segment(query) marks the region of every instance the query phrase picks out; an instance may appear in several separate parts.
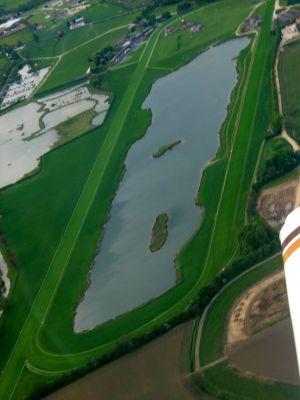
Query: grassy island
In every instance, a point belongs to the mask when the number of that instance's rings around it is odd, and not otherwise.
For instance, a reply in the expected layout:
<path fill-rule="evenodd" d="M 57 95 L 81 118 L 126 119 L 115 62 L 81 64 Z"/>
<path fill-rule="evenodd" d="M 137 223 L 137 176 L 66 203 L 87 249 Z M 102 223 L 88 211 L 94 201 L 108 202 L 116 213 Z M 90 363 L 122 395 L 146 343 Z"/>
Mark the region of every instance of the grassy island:
<path fill-rule="evenodd" d="M 173 142 L 172 142 L 161 147 L 153 154 L 153 158 L 157 158 L 162 156 L 164 154 L 169 150 L 170 150 L 174 147 L 182 143 L 182 140 L 177 140 Z"/>
<path fill-rule="evenodd" d="M 152 234 L 150 247 L 150 251 L 152 252 L 156 252 L 160 250 L 164 245 L 166 241 L 168 234 L 168 222 L 169 218 L 168 214 L 164 213 L 157 215 L 155 223 L 152 230 Z"/>

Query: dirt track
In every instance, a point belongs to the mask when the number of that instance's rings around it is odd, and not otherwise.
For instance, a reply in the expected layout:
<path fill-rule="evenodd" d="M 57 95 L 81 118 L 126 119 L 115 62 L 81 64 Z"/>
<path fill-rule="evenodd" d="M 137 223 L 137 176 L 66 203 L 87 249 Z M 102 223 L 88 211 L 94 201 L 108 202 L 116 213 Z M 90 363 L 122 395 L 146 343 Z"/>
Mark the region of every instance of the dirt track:
<path fill-rule="evenodd" d="M 80 400 L 84 399 L 93 400 L 177 400 L 188 400 L 192 399 L 205 400 L 211 399 L 201 392 L 193 385 L 189 372 L 189 347 L 193 324 L 193 320 L 176 328 L 141 348 L 117 360 L 47 397 L 48 400 Z"/>

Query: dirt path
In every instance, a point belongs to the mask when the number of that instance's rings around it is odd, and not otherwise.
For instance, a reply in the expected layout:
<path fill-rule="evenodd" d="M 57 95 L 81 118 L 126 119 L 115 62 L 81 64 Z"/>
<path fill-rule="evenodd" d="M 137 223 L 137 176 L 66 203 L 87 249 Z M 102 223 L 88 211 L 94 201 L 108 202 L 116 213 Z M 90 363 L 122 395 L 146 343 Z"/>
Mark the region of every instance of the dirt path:
<path fill-rule="evenodd" d="M 276 18 L 277 20 L 277 11 L 278 11 L 284 7 L 280 6 L 280 0 L 275 0 L 275 5 L 273 15 L 273 22 Z"/>
<path fill-rule="evenodd" d="M 256 33 L 257 35 L 257 30 L 250 31 L 242 33 L 241 32 L 241 28 L 244 24 L 246 20 L 250 18 L 257 9 L 258 8 L 264 3 L 264 1 L 260 1 L 262 2 L 257 3 L 252 9 L 248 15 L 237 28 L 235 32 L 235 35 L 238 36 L 246 36 L 250 34 L 251 33 Z"/>
<path fill-rule="evenodd" d="M 299 145 L 287 132 L 285 128 L 283 128 L 281 135 L 281 137 L 285 139 L 292 147 L 295 152 L 300 150 L 300 146 Z"/>

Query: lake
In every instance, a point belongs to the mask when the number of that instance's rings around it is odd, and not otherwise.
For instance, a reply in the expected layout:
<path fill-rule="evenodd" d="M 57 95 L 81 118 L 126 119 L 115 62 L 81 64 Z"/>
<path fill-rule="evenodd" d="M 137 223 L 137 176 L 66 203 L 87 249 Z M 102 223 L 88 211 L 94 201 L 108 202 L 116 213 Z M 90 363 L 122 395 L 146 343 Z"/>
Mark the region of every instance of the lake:
<path fill-rule="evenodd" d="M 111 210 L 111 216 L 105 227 L 105 231 L 101 244 L 100 251 L 95 258 L 89 277 L 90 284 L 77 310 L 74 325 L 75 331 L 83 331 L 116 317 L 137 307 L 162 294 L 176 284 L 175 257 L 183 245 L 187 243 L 199 225 L 203 211 L 195 204 L 195 200 L 204 166 L 216 155 L 219 143 L 219 131 L 225 118 L 231 92 L 237 80 L 237 75 L 235 58 L 250 41 L 245 38 L 238 38 L 208 50 L 180 69 L 156 81 L 143 106 L 152 110 L 152 122 L 145 136 L 131 147 L 126 159 L 126 171 L 118 189 Z M 169 213 L 169 234 L 165 245 L 159 252 L 151 253 L 149 249 L 152 230 L 156 216 L 161 213 Z M 152 155 L 160 147 L 180 138 L 182 143 L 158 158 L 153 159 Z"/>

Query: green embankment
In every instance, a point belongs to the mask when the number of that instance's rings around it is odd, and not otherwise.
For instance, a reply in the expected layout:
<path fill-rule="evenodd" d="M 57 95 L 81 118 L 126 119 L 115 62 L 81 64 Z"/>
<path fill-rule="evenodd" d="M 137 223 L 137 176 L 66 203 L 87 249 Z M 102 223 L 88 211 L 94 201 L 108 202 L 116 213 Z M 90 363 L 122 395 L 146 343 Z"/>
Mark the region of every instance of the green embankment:
<path fill-rule="evenodd" d="M 278 68 L 280 83 L 284 120 L 288 133 L 300 144 L 300 71 L 298 67 L 300 62 L 300 41 L 298 40 L 285 46 L 280 55 Z"/>
<path fill-rule="evenodd" d="M 241 80 L 234 93 L 228 117 L 222 131 L 222 145 L 218 161 L 208 168 L 203 178 L 200 199 L 206 208 L 205 218 L 201 228 L 184 248 L 176 261 L 181 272 L 182 281 L 167 293 L 143 307 L 85 333 L 74 335 L 72 328 L 72 317 L 85 284 L 87 273 L 100 235 L 99 228 L 105 221 L 110 204 L 122 172 L 125 154 L 132 143 L 144 133 L 150 121 L 150 111 L 141 110 L 141 105 L 153 82 L 167 71 L 149 67 L 155 48 L 166 47 L 162 29 L 154 33 L 144 49 L 140 62 L 136 65 L 109 72 L 104 78 L 103 85 L 105 90 L 115 93 L 115 99 L 105 124 L 92 133 L 56 150 L 45 157 L 42 172 L 0 193 L 1 225 L 5 232 L 9 247 L 16 253 L 19 275 L 12 295 L 10 309 L 3 318 L 1 365 L 0 398 L 19 398 L 35 389 L 62 372 L 82 364 L 109 351 L 119 342 L 141 333 L 146 333 L 184 310 L 200 289 L 220 271 L 234 252 L 237 234 L 244 221 L 244 210 L 259 149 L 269 117 L 262 105 L 268 104 L 268 96 L 264 97 L 266 65 L 273 52 L 270 24 L 273 2 L 267 4 L 267 16 L 253 56 L 249 49 L 243 52 L 240 63 Z M 191 13 L 194 19 L 203 20 L 218 9 L 219 23 L 207 28 L 210 33 L 205 40 L 193 41 L 193 47 L 184 44 L 179 53 L 174 49 L 167 53 L 169 69 L 186 62 L 220 38 L 230 37 L 250 11 L 251 1 L 226 0 L 203 8 Z M 229 4 L 232 12 L 231 26 L 223 25 L 222 4 L 225 14 Z M 215 257 L 224 236 L 231 239 L 227 250 L 222 248 L 219 255 Z M 88 160 L 80 156 L 82 143 L 88 143 L 85 149 Z M 36 368 L 34 373 L 27 370 L 25 360 Z M 241 174 L 241 164 L 247 173 Z M 257 109 L 257 99 L 260 99 L 258 114 Z M 228 213 L 228 204 L 234 204 Z"/>
<path fill-rule="evenodd" d="M 222 364 L 208 369 L 203 372 L 202 383 L 203 388 L 217 398 L 229 400 L 284 400 L 298 400 L 300 395 L 300 390 L 299 386 L 286 384 L 281 382 L 265 383 L 257 379 L 248 379 L 242 374 L 232 368 L 228 368 L 227 364 Z"/>
<path fill-rule="evenodd" d="M 158 158 L 165 154 L 167 151 L 171 150 L 176 146 L 182 143 L 182 141 L 181 140 L 177 140 L 173 142 L 172 142 L 161 147 L 156 151 L 153 154 L 153 158 Z"/>
<path fill-rule="evenodd" d="M 151 252 L 156 252 L 160 250 L 164 245 L 167 239 L 168 233 L 168 223 L 169 219 L 168 214 L 164 213 L 157 215 L 152 231 L 152 233 L 150 247 L 149 247 Z"/>

